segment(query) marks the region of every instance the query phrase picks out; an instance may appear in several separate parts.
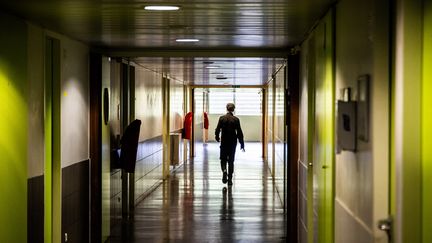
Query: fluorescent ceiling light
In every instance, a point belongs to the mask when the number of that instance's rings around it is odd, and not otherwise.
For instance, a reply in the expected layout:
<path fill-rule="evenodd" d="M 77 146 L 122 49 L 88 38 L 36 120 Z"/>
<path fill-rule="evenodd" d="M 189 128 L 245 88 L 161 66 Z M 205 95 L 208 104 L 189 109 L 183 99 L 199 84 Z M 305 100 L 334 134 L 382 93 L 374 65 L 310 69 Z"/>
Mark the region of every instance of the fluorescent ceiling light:
<path fill-rule="evenodd" d="M 187 38 L 183 38 L 179 39 L 176 39 L 176 42 L 199 42 L 199 39 Z"/>
<path fill-rule="evenodd" d="M 209 69 L 213 69 L 220 68 L 220 66 L 214 65 L 208 65 L 210 66 L 205 66 L 205 68 Z"/>
<path fill-rule="evenodd" d="M 244 12 L 241 12 L 240 15 L 245 16 L 263 16 L 263 13 L 261 12 L 257 12 L 248 11 Z"/>
<path fill-rule="evenodd" d="M 154 5 L 150 6 L 145 6 L 144 8 L 145 10 L 162 11 L 172 11 L 179 10 L 179 7 L 177 6 L 172 6 L 162 5 L 160 6 Z"/>

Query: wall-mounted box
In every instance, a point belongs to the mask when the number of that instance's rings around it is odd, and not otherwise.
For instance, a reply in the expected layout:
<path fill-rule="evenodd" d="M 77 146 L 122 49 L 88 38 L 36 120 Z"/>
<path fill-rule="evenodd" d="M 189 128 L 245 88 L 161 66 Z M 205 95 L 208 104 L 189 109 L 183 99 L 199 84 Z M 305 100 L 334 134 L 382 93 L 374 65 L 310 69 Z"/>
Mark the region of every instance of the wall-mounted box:
<path fill-rule="evenodd" d="M 338 103 L 337 126 L 337 141 L 339 150 L 356 151 L 357 125 L 356 108 L 356 102 L 352 101 L 340 101 L 339 99 Z"/>

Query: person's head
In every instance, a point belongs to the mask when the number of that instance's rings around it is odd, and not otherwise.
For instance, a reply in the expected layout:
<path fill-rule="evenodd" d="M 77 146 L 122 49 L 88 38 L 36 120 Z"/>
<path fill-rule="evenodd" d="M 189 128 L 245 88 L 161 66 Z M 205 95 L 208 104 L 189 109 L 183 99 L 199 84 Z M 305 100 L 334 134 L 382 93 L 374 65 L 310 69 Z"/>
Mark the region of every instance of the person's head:
<path fill-rule="evenodd" d="M 227 103 L 226 107 L 227 111 L 232 112 L 234 112 L 235 108 L 235 105 L 232 103 Z"/>

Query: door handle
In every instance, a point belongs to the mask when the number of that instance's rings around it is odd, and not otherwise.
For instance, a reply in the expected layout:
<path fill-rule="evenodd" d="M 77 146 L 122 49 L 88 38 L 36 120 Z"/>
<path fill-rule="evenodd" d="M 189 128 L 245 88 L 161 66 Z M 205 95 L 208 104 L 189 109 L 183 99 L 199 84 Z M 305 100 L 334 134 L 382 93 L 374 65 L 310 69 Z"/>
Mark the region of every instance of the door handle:
<path fill-rule="evenodd" d="M 389 217 L 390 218 L 379 220 L 378 222 L 378 226 L 377 224 L 379 230 L 385 231 L 385 234 L 386 232 L 388 238 L 388 242 L 392 242 L 391 239 L 392 231 L 392 227 L 393 223 L 391 218 Z"/>

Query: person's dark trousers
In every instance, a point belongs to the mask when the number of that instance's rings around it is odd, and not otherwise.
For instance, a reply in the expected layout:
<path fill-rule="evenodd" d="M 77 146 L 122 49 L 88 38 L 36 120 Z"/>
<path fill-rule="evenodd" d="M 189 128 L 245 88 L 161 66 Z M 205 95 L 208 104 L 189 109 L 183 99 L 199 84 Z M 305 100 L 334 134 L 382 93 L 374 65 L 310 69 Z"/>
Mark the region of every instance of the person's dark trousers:
<path fill-rule="evenodd" d="M 234 171 L 234 163 L 236 147 L 236 144 L 232 144 L 234 145 L 222 145 L 221 148 L 220 152 L 221 168 L 222 172 L 228 172 L 228 178 L 229 181 L 232 181 L 232 175 Z M 227 170 L 227 162 L 228 164 L 228 171 Z"/>

